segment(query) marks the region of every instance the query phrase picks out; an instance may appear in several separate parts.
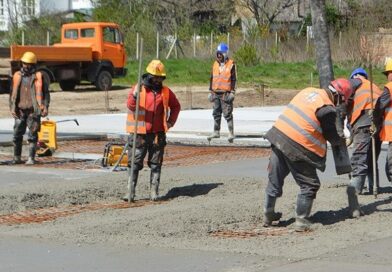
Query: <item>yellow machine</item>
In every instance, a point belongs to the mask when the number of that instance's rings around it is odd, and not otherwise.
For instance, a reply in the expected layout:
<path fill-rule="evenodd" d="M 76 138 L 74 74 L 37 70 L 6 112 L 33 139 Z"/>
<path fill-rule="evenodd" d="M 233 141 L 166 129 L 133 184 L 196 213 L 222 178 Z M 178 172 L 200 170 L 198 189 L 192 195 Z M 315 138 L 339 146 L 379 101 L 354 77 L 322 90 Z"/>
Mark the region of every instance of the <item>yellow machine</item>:
<path fill-rule="evenodd" d="M 53 153 L 57 148 L 57 123 L 71 121 L 73 121 L 79 126 L 77 119 L 74 119 L 57 121 L 49 120 L 50 119 L 41 121 L 41 127 L 39 132 L 38 133 L 38 143 L 37 156 L 51 156 Z"/>
<path fill-rule="evenodd" d="M 48 148 L 51 148 L 55 150 L 57 149 L 57 131 L 56 122 L 52 120 L 45 120 L 41 122 L 41 126 L 40 130 L 38 134 L 38 138 L 39 142 L 44 142 Z"/>
<path fill-rule="evenodd" d="M 118 142 L 110 142 L 105 145 L 105 147 L 102 162 L 102 166 L 105 167 L 109 166 L 113 166 L 118 163 L 118 166 L 126 167 L 128 163 L 128 158 L 126 150 L 124 150 L 125 144 L 126 143 Z"/>

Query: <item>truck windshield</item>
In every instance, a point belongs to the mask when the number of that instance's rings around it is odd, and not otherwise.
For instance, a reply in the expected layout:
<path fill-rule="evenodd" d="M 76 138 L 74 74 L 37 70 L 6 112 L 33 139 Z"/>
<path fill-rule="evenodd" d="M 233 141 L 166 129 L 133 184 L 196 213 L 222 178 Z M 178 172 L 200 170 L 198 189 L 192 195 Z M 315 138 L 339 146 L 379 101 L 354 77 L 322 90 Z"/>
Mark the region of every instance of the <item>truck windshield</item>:
<path fill-rule="evenodd" d="M 76 29 L 66 29 L 64 33 L 64 38 L 69 39 L 77 39 L 78 37 L 78 30 Z"/>
<path fill-rule="evenodd" d="M 121 35 L 118 29 L 110 27 L 104 27 L 103 31 L 104 37 L 104 41 L 107 42 L 114 43 L 118 43 L 118 44 L 122 42 Z"/>
<path fill-rule="evenodd" d="M 81 37 L 94 37 L 95 35 L 95 29 L 93 28 L 87 28 L 85 29 L 81 29 Z"/>

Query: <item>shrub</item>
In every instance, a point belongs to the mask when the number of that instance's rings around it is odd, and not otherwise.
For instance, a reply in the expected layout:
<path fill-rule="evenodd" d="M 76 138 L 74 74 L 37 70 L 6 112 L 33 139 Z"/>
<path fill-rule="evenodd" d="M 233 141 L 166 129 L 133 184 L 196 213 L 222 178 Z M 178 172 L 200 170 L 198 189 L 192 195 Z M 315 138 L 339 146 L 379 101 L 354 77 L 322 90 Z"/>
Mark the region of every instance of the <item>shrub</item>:
<path fill-rule="evenodd" d="M 253 66 L 259 63 L 259 59 L 256 52 L 256 48 L 253 46 L 249 44 L 245 44 L 242 46 L 235 52 L 234 57 L 235 61 L 240 64 L 244 66 Z"/>

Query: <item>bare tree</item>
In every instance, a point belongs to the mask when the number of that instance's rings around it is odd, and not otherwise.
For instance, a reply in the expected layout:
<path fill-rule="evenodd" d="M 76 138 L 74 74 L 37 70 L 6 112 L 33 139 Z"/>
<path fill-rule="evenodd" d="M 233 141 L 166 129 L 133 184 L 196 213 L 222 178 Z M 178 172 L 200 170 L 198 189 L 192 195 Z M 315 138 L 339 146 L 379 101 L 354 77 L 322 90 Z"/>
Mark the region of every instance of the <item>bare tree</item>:
<path fill-rule="evenodd" d="M 329 36 L 325 13 L 325 0 L 311 0 L 310 3 L 312 19 L 312 28 L 314 35 L 314 41 L 316 49 L 316 58 L 317 66 L 319 74 L 320 87 L 324 88 L 328 87 L 330 81 L 334 79 L 330 46 Z"/>
<path fill-rule="evenodd" d="M 298 0 L 238 0 L 238 5 L 246 8 L 253 14 L 254 18 L 259 26 L 264 25 L 266 21 L 269 26 L 275 21 L 276 17 L 280 14 L 285 10 L 293 6 L 298 3 Z"/>

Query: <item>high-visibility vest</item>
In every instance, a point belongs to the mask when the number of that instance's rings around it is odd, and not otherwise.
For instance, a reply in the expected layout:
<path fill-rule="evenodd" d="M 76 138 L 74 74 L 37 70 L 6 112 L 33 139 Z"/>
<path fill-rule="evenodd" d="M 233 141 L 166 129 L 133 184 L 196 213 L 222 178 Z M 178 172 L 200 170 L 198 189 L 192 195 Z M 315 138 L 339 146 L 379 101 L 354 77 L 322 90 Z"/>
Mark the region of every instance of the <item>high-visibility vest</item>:
<path fill-rule="evenodd" d="M 325 90 L 309 87 L 299 92 L 291 101 L 280 116 L 278 118 L 274 125 L 279 130 L 287 136 L 305 148 L 321 157 L 325 157 L 327 148 L 326 141 L 323 135 L 320 123 L 316 116 L 316 113 L 318 109 L 326 105 L 334 105 Z"/>
<path fill-rule="evenodd" d="M 36 73 L 32 75 L 33 79 L 33 86 L 29 87 L 34 87 L 35 97 L 35 99 L 32 99 L 35 111 L 40 112 L 40 108 L 43 104 L 43 92 L 42 87 L 43 85 L 42 76 L 41 72 L 36 72 Z M 17 71 L 13 76 L 13 80 L 12 78 L 13 83 L 12 98 L 12 103 L 16 103 L 16 98 L 18 95 L 17 93 L 21 84 L 22 76 L 20 71 Z"/>
<path fill-rule="evenodd" d="M 391 142 L 392 140 L 392 98 L 390 102 L 390 103 L 386 109 L 385 108 L 384 116 L 384 120 L 382 128 L 380 132 L 380 138 L 382 141 L 386 141 Z M 385 86 L 385 88 L 387 88 L 389 92 L 390 97 L 392 97 L 392 82 L 388 82 Z"/>
<path fill-rule="evenodd" d="M 350 120 L 350 124 L 353 125 L 358 118 L 360 117 L 363 110 L 368 110 L 372 109 L 371 96 L 371 82 L 365 79 L 361 79 L 362 83 L 360 87 L 355 91 L 353 108 Z M 373 91 L 373 108 L 376 103 L 377 99 L 381 96 L 382 93 L 380 89 L 374 84 L 372 85 Z"/>
<path fill-rule="evenodd" d="M 224 91 L 231 91 L 231 71 L 234 64 L 234 60 L 228 59 L 228 60 L 221 69 L 220 65 L 216 60 L 213 65 L 212 76 L 212 85 L 211 87 L 213 91 L 219 90 Z"/>
<path fill-rule="evenodd" d="M 142 86 L 140 94 L 139 103 L 139 107 L 137 127 L 137 134 L 146 134 L 146 125 L 145 121 L 146 105 L 146 90 L 144 86 Z M 163 118 L 163 122 L 164 130 L 166 133 L 168 129 L 167 124 L 167 119 L 169 107 L 169 88 L 163 85 L 161 92 L 163 104 L 164 111 Z M 126 128 L 127 133 L 135 133 L 135 127 L 136 123 L 135 118 L 135 112 L 128 109 Z M 136 88 L 136 86 L 133 87 Z"/>

